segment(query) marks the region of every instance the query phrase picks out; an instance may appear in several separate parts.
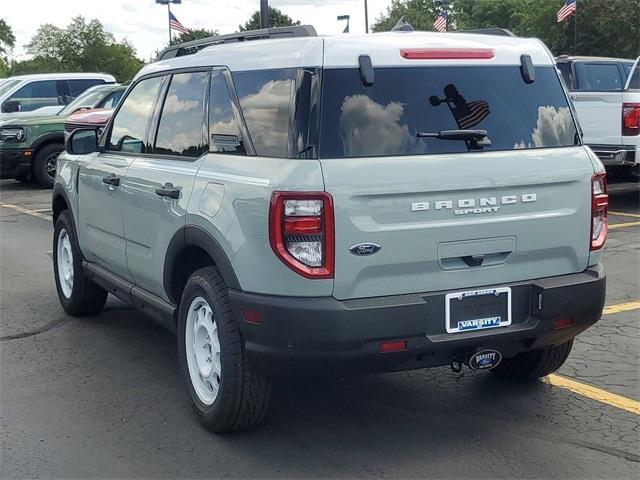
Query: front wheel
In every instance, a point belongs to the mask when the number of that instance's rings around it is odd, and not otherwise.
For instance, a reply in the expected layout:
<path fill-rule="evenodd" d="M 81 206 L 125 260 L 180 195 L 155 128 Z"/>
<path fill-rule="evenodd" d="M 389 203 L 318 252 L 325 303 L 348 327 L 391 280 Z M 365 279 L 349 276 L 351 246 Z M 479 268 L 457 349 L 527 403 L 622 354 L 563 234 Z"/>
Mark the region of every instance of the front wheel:
<path fill-rule="evenodd" d="M 241 430 L 255 426 L 263 419 L 269 404 L 271 389 L 269 380 L 255 371 L 248 361 L 240 331 L 233 314 L 224 281 L 213 267 L 206 267 L 193 272 L 187 283 L 180 302 L 178 332 L 178 350 L 181 373 L 185 381 L 192 405 L 202 424 L 211 431 L 219 433 Z"/>
<path fill-rule="evenodd" d="M 86 277 L 82 268 L 81 256 L 70 211 L 65 209 L 58 217 L 55 223 L 53 245 L 54 276 L 59 300 L 66 313 L 76 316 L 91 315 L 99 313 L 102 309 L 106 301 L 108 293 Z"/>
<path fill-rule="evenodd" d="M 568 357 L 571 351 L 573 343 L 573 338 L 567 342 L 559 345 L 551 346 L 536 350 L 521 353 L 511 358 L 504 359 L 490 371 L 502 378 L 513 381 L 529 381 L 544 377 L 558 370 L 564 363 Z"/>

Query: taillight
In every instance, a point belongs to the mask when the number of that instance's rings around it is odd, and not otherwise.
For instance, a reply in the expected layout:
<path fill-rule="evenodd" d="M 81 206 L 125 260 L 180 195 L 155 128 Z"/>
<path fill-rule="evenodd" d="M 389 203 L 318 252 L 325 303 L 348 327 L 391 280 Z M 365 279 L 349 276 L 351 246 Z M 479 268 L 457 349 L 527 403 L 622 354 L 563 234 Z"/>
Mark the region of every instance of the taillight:
<path fill-rule="evenodd" d="M 334 222 L 332 197 L 327 192 L 274 192 L 272 196 L 269 215 L 269 233 L 270 243 L 273 250 L 283 263 L 297 273 L 307 278 L 323 279 L 333 278 L 334 260 Z"/>
<path fill-rule="evenodd" d="M 627 136 L 634 136 L 640 134 L 640 103 L 624 103 L 622 107 L 622 135 Z"/>
<path fill-rule="evenodd" d="M 608 227 L 607 211 L 608 207 L 609 199 L 607 191 L 606 173 L 597 173 L 592 178 L 592 221 L 591 230 L 590 251 L 601 249 L 604 245 L 607 237 Z"/>

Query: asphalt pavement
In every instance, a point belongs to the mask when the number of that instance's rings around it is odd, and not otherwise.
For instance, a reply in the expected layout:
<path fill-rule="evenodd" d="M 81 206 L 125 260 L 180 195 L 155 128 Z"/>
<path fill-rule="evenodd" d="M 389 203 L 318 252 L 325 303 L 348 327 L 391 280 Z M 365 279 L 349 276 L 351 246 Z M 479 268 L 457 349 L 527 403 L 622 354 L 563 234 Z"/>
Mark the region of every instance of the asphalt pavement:
<path fill-rule="evenodd" d="M 639 188 L 637 184 L 611 184 L 611 229 L 603 260 L 608 274 L 607 308 L 601 321 L 577 338 L 572 355 L 556 376 L 528 385 L 511 385 L 486 372 L 454 372 L 445 368 L 327 380 L 279 381 L 266 423 L 257 430 L 218 437 L 201 428 L 192 413 L 178 370 L 175 336 L 112 297 L 101 315 L 81 320 L 67 316 L 58 303 L 52 274 L 51 249 L 50 191 L 8 180 L 0 181 L 0 476 L 4 479 L 31 478 L 557 478 L 639 478 L 640 466 L 640 229 Z"/>

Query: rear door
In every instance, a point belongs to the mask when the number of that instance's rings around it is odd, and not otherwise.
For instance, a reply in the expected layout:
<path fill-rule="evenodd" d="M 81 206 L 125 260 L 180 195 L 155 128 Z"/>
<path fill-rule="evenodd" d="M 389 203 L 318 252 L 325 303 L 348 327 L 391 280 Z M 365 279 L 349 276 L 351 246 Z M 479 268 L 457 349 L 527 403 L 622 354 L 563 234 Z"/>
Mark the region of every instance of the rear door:
<path fill-rule="evenodd" d="M 589 256 L 591 163 L 579 141 L 567 100 L 554 67 L 536 67 L 536 80 L 528 85 L 522 78 L 519 65 L 515 66 L 485 66 L 376 68 L 373 86 L 363 86 L 358 69 L 324 70 L 320 155 L 326 190 L 333 196 L 335 213 L 335 273 L 334 296 L 341 299 L 468 288 L 578 272 L 586 268 Z M 449 140 L 421 136 L 451 129 L 485 129 L 492 145 L 482 147 L 469 141 Z M 357 244 L 377 244 L 381 249 L 358 249 Z"/>
<path fill-rule="evenodd" d="M 201 165 L 207 148 L 206 127 L 207 121 L 205 117 L 209 83 L 209 71 L 189 71 L 172 74 L 168 79 L 168 85 L 158 106 L 156 117 L 149 140 L 148 153 L 135 158 L 129 167 L 124 187 L 125 202 L 124 215 L 124 227 L 126 238 L 126 254 L 129 270 L 138 286 L 157 295 L 164 296 L 163 280 L 164 262 L 168 246 L 174 235 L 186 222 L 186 211 L 196 174 Z"/>
<path fill-rule="evenodd" d="M 620 123 L 620 115 L 622 100 L 622 92 L 626 76 L 621 64 L 613 62 L 576 62 L 574 66 L 576 77 L 576 89 L 570 93 L 584 134 L 584 142 L 589 145 L 622 145 Z"/>

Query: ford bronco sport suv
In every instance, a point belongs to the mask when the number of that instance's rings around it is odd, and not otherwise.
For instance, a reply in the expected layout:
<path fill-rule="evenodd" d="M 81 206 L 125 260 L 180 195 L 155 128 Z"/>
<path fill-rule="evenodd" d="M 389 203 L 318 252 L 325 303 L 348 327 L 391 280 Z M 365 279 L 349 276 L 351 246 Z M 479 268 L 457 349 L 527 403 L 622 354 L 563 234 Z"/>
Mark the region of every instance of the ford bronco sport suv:
<path fill-rule="evenodd" d="M 62 307 L 72 315 L 97 314 L 109 292 L 177 332 L 179 362 L 194 410 L 205 426 L 218 433 L 258 424 L 268 407 L 272 376 L 299 371 L 379 372 L 450 365 L 457 370 L 465 364 L 514 380 L 534 380 L 558 369 L 569 355 L 574 337 L 600 319 L 605 295 L 605 275 L 599 259 L 607 233 L 607 191 L 603 166 L 590 149 L 582 145 L 570 104 L 549 51 L 539 40 L 456 33 L 390 32 L 363 36 L 319 37 L 313 35 L 224 43 L 146 66 L 133 81 L 99 140 L 94 130 L 76 130 L 67 140 L 67 151 L 60 156 L 53 194 L 55 282 Z"/>

